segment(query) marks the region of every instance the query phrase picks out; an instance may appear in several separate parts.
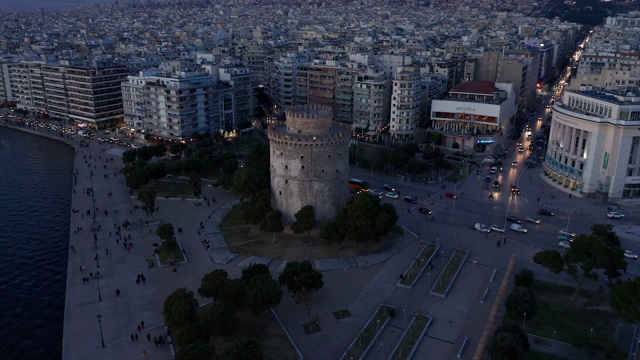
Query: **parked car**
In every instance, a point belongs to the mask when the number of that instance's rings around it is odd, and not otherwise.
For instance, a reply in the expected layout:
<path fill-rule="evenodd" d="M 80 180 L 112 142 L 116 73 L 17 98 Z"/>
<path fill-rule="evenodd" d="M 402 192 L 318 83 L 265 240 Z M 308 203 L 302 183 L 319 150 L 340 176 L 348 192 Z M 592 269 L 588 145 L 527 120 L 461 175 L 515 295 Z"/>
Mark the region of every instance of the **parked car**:
<path fill-rule="evenodd" d="M 623 214 L 618 212 L 614 212 L 612 211 L 607 213 L 607 217 L 613 219 L 622 219 L 626 216 Z"/>
<path fill-rule="evenodd" d="M 484 180 L 485 183 L 487 183 L 491 182 L 492 179 L 491 176 L 486 176 Z"/>
<path fill-rule="evenodd" d="M 381 198 L 384 196 L 384 192 L 380 190 L 376 189 L 372 189 L 371 192 L 371 194 L 378 196 Z"/>
<path fill-rule="evenodd" d="M 522 222 L 521 220 L 514 216 L 506 216 L 506 219 L 507 221 L 519 224 L 523 223 Z"/>
<path fill-rule="evenodd" d="M 418 207 L 418 212 L 422 214 L 431 215 L 432 215 L 432 211 L 426 208 L 422 207 L 420 207 L 419 209 Z"/>
<path fill-rule="evenodd" d="M 557 238 L 562 241 L 565 241 L 569 242 L 573 241 L 573 238 L 569 236 L 565 235 L 559 235 Z"/>
<path fill-rule="evenodd" d="M 491 230 L 485 225 L 481 223 L 477 223 L 474 225 L 474 229 L 482 233 L 489 233 Z"/>
<path fill-rule="evenodd" d="M 395 188 L 390 185 L 386 184 L 385 184 L 381 187 L 385 190 L 395 192 L 396 190 Z"/>
<path fill-rule="evenodd" d="M 410 196 L 406 196 L 401 199 L 405 202 L 412 203 L 414 204 L 418 202 L 417 201 L 416 198 Z"/>
<path fill-rule="evenodd" d="M 624 256 L 628 258 L 634 259 L 638 259 L 638 255 L 636 254 L 635 254 L 629 250 L 625 250 L 624 252 Z"/>
<path fill-rule="evenodd" d="M 539 209 L 537 213 L 538 215 L 553 216 L 554 214 L 554 213 L 547 209 L 541 208 L 543 209 Z"/>
<path fill-rule="evenodd" d="M 572 238 L 575 238 L 577 234 L 576 233 L 572 233 L 570 232 L 566 229 L 562 229 L 558 231 L 559 234 L 569 236 Z"/>
<path fill-rule="evenodd" d="M 448 192 L 447 192 L 443 195 L 447 198 L 452 199 L 457 199 L 457 197 L 454 193 Z"/>
<path fill-rule="evenodd" d="M 505 232 L 505 229 L 498 225 L 492 225 L 488 228 L 492 231 L 503 233 Z"/>
<path fill-rule="evenodd" d="M 571 243 L 567 241 L 560 241 L 558 242 L 558 246 L 559 246 L 565 249 L 569 249 L 571 247 Z"/>
<path fill-rule="evenodd" d="M 526 233 L 528 232 L 528 229 L 527 229 L 518 223 L 515 223 L 510 226 L 510 228 L 513 230 L 517 232 Z"/>
<path fill-rule="evenodd" d="M 541 220 L 537 219 L 527 216 L 525 217 L 525 221 L 536 224 L 540 224 L 541 222 Z"/>
<path fill-rule="evenodd" d="M 399 195 L 395 192 L 391 192 L 391 191 L 386 193 L 386 197 L 390 198 L 397 199 Z"/>
<path fill-rule="evenodd" d="M 493 186 L 494 188 L 498 188 L 500 186 L 500 182 L 496 180 L 496 181 L 493 182 Z"/>
<path fill-rule="evenodd" d="M 496 166 L 492 166 L 489 171 L 490 174 L 495 174 L 497 172 L 498 168 Z M 495 165 L 495 162 L 494 163 Z"/>

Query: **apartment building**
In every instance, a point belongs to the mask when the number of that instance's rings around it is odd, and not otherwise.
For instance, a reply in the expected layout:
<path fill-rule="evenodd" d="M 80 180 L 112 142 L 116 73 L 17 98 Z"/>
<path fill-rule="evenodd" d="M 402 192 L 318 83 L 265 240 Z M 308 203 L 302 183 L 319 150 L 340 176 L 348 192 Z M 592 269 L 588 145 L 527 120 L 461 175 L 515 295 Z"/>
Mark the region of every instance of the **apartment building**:
<path fill-rule="evenodd" d="M 12 77 L 15 71 L 15 68 L 19 62 L 19 57 L 12 55 L 4 55 L 0 54 L 0 104 L 15 103 L 18 99 L 18 89 L 15 81 L 12 81 Z"/>
<path fill-rule="evenodd" d="M 234 93 L 231 87 L 218 81 L 211 75 L 192 65 L 185 62 L 174 61 L 163 63 L 160 68 L 140 72 L 138 76 L 129 76 L 122 86 L 124 101 L 125 122 L 130 131 L 164 139 L 177 141 L 188 140 L 198 135 L 224 130 L 232 131 L 236 124 L 234 112 Z"/>
<path fill-rule="evenodd" d="M 636 198 L 640 195 L 640 91 L 637 86 L 629 86 L 625 89 L 597 91 L 584 87 L 580 90 L 565 90 L 561 100 L 553 104 L 553 116 L 546 157 L 544 164 L 545 174 L 551 179 L 569 190 L 578 192 L 586 196 L 601 198 L 605 200 L 615 200 L 623 198 Z"/>
<path fill-rule="evenodd" d="M 514 87 L 512 83 L 495 83 L 487 81 L 475 81 L 461 84 L 451 89 L 447 98 L 432 101 L 431 108 L 432 131 L 440 133 L 442 137 L 441 147 L 468 153 L 478 152 L 483 153 L 491 153 L 502 148 L 507 140 L 509 122 L 515 118 L 517 111 Z"/>
<path fill-rule="evenodd" d="M 389 123 L 390 113 L 390 105 L 389 98 L 391 91 L 391 86 L 390 81 L 385 73 L 375 68 L 367 68 L 366 70 L 358 72 L 355 76 L 354 84 L 353 113 L 353 128 L 369 129 L 371 131 L 381 129 Z"/>
<path fill-rule="evenodd" d="M 413 138 L 421 117 L 421 106 L 422 94 L 421 77 L 418 69 L 414 67 L 400 67 L 393 80 L 391 102 L 390 126 L 389 130 L 392 137 L 402 139 L 408 139 Z"/>
<path fill-rule="evenodd" d="M 233 106 L 235 110 L 235 124 L 251 122 L 255 119 L 256 107 L 257 103 L 254 91 L 256 87 L 254 73 L 252 68 L 238 64 L 229 64 L 227 65 L 221 65 L 218 71 L 218 79 L 223 83 L 231 87 L 233 94 Z"/>

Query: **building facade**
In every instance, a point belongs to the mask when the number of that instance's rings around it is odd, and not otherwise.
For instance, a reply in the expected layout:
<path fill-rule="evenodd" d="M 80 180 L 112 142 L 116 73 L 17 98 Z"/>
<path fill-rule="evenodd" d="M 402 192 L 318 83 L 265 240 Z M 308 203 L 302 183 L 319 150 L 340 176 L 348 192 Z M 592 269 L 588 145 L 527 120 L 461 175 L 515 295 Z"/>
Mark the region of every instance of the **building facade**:
<path fill-rule="evenodd" d="M 421 78 L 419 71 L 413 67 L 398 68 L 398 72 L 393 80 L 391 100 L 390 127 L 390 135 L 395 138 L 408 139 L 413 137 L 416 131 L 420 121 L 421 113 L 422 89 Z"/>
<path fill-rule="evenodd" d="M 312 104 L 294 107 L 286 111 L 287 121 L 268 128 L 267 133 L 270 144 L 270 154 L 272 206 L 281 212 L 283 224 L 291 224 L 295 219 L 295 213 L 305 206 L 313 205 L 316 221 L 321 222 L 332 219 L 346 203 L 348 196 L 348 167 L 350 132 L 350 126 L 334 121 L 330 106 Z"/>
<path fill-rule="evenodd" d="M 556 101 L 553 107 L 552 122 L 545 163 L 545 174 L 551 179 L 569 190 L 575 191 L 587 196 L 611 200 L 626 198 L 634 198 L 640 196 L 640 90 L 636 87 L 629 87 L 623 91 L 565 90 L 561 101 Z"/>
<path fill-rule="evenodd" d="M 433 100 L 431 106 L 432 131 L 442 134 L 442 147 L 469 153 L 477 152 L 490 153 L 502 149 L 507 138 L 509 123 L 514 119 L 517 112 L 516 96 L 512 84 L 496 83 L 485 81 L 475 81 L 461 84 L 451 89 L 447 98 L 438 100 Z"/>

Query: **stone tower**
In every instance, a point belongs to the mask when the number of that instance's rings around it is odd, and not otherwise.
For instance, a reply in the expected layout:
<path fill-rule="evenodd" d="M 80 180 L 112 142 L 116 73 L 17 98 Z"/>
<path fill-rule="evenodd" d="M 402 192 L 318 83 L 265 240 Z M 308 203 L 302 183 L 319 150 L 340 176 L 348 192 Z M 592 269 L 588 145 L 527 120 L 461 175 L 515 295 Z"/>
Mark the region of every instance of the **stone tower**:
<path fill-rule="evenodd" d="M 321 105 L 305 105 L 293 107 L 286 111 L 287 123 L 281 122 L 270 127 L 267 132 L 270 143 L 270 163 L 272 199 L 272 206 L 282 213 L 282 222 L 287 225 L 295 221 L 295 213 L 308 204 L 313 206 L 317 223 L 332 219 L 345 204 L 348 196 L 348 165 L 350 133 L 350 126 L 332 121 L 332 112 L 330 107 Z"/>

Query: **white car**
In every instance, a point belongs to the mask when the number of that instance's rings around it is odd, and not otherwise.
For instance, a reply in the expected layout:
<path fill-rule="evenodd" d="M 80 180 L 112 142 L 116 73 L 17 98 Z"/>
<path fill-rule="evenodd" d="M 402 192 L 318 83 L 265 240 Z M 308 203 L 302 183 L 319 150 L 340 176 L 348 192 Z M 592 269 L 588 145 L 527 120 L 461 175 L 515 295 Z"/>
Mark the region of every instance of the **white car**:
<path fill-rule="evenodd" d="M 512 167 L 517 167 L 518 166 L 518 162 L 517 161 L 513 161 L 511 164 Z"/>
<path fill-rule="evenodd" d="M 626 216 L 623 214 L 618 212 L 614 212 L 612 211 L 607 213 L 607 217 L 613 219 L 622 219 Z"/>
<path fill-rule="evenodd" d="M 634 259 L 638 259 L 638 255 L 628 250 L 625 250 L 624 252 L 624 256 L 628 258 Z"/>
<path fill-rule="evenodd" d="M 476 223 L 474 226 L 474 229 L 482 233 L 488 233 L 491 231 L 490 229 L 486 227 L 486 225 L 480 223 Z"/>
<path fill-rule="evenodd" d="M 513 230 L 517 232 L 526 233 L 528 232 L 528 230 L 520 224 L 516 223 L 515 223 L 510 226 L 510 228 Z"/>
<path fill-rule="evenodd" d="M 381 198 L 384 196 L 384 192 L 380 190 L 376 189 L 372 189 L 371 192 L 371 194 L 378 196 Z"/>
<path fill-rule="evenodd" d="M 558 247 L 559 246 L 565 249 L 569 249 L 571 246 L 570 242 L 566 241 L 561 241 L 558 243 Z"/>
<path fill-rule="evenodd" d="M 495 166 L 494 166 L 490 168 L 489 173 L 491 174 L 495 174 L 498 170 L 499 169 Z"/>
<path fill-rule="evenodd" d="M 505 232 L 505 229 L 498 225 L 492 225 L 488 228 L 492 231 L 503 233 Z"/>
<path fill-rule="evenodd" d="M 527 216 L 523 219 L 525 219 L 525 221 L 536 224 L 540 224 L 541 222 L 541 220 L 532 218 L 532 217 Z"/>
<path fill-rule="evenodd" d="M 394 192 L 387 192 L 385 196 L 389 198 L 397 199 L 399 197 L 398 193 Z"/>

